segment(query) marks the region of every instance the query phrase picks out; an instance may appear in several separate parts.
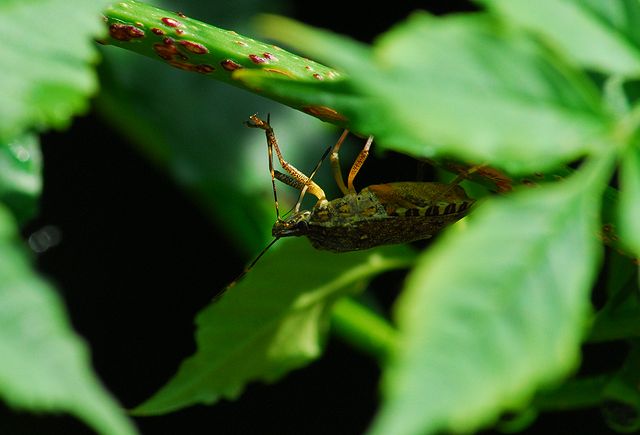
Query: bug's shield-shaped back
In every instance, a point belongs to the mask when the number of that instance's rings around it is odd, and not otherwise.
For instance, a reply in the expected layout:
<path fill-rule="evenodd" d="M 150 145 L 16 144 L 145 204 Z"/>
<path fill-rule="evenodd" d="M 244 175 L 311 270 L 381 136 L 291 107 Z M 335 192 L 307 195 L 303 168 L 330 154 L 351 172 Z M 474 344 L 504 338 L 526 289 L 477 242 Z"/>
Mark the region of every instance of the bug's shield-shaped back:
<path fill-rule="evenodd" d="M 454 215 L 452 221 L 459 219 L 458 215 L 462 214 L 474 202 L 460 186 L 442 183 L 412 182 L 396 182 L 387 184 L 371 185 L 366 188 L 375 194 L 389 216 L 433 216 Z"/>

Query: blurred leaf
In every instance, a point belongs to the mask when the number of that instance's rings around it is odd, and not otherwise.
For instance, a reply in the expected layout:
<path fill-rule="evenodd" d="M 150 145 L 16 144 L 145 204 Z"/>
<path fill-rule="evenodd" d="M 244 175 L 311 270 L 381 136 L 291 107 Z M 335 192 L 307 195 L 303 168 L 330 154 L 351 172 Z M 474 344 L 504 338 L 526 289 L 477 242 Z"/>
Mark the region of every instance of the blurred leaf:
<path fill-rule="evenodd" d="M 17 408 L 41 412 L 68 412 L 83 420 L 99 433 L 116 435 L 137 433 L 135 428 L 109 394 L 103 388 L 90 367 L 90 358 L 84 342 L 72 331 L 62 302 L 50 285 L 35 274 L 21 249 L 14 221 L 6 208 L 0 204 L 0 356 L 0 394 L 8 404 Z"/>
<path fill-rule="evenodd" d="M 543 38 L 551 46 L 560 50 L 562 54 L 583 66 L 609 74 L 619 74 L 636 77 L 640 76 L 640 3 L 636 0 L 539 0 L 535 1 L 521 0 L 477 0 L 502 15 L 509 24 L 516 24 L 534 32 Z"/>
<path fill-rule="evenodd" d="M 584 75 L 564 65 L 525 35 L 506 30 L 484 15 L 474 14 L 435 18 L 423 13 L 417 13 L 379 38 L 372 49 L 366 50 L 362 44 L 279 17 L 266 17 L 262 26 L 267 36 L 277 38 L 346 72 L 361 101 L 369 102 L 364 112 L 361 104 L 348 104 L 358 100 L 352 96 L 343 107 L 341 99 L 336 99 L 337 111 L 346 114 L 354 131 L 375 135 L 380 146 L 421 157 L 452 156 L 466 161 L 487 163 L 515 173 L 528 173 L 552 168 L 590 152 L 596 147 L 596 139 L 608 128 L 609 116 L 602 107 L 596 87 Z"/>
<path fill-rule="evenodd" d="M 0 56 L 3 61 L 2 79 L 0 83 L 0 142 L 7 142 L 28 129 L 63 128 L 68 125 L 72 116 L 88 109 L 87 97 L 97 90 L 97 81 L 92 64 L 98 59 L 93 38 L 104 33 L 104 26 L 100 18 L 100 13 L 108 2 L 104 0 L 93 1 L 73 0 L 4 0 L 0 5 Z"/>
<path fill-rule="evenodd" d="M 597 273 L 600 257 L 599 242 L 596 236 L 599 226 L 600 198 L 606 184 L 611 158 L 583 167 L 569 180 L 529 190 L 522 190 L 506 197 L 487 201 L 468 217 L 468 226 L 444 234 L 420 260 L 408 278 L 406 287 L 395 307 L 395 317 L 404 340 L 383 376 L 385 402 L 370 433 L 389 435 L 432 433 L 446 429 L 456 432 L 469 432 L 493 421 L 505 410 L 513 411 L 525 405 L 537 388 L 560 381 L 577 366 L 580 346 L 590 314 L 590 290 Z"/>
<path fill-rule="evenodd" d="M 41 169 L 42 165 L 38 138 L 34 135 L 28 134 L 6 143 L 0 142 L 0 199 L 12 212 L 21 225 L 36 215 L 38 207 L 38 201 L 42 187 Z"/>
<path fill-rule="evenodd" d="M 413 258 L 412 252 L 405 246 L 384 247 L 374 250 L 336 255 L 330 252 L 314 250 L 306 239 L 281 240 L 277 251 L 268 253 L 237 285 L 229 289 L 222 297 L 203 310 L 197 317 L 197 353 L 184 361 L 176 376 L 154 396 L 133 411 L 137 414 L 144 415 L 165 413 L 198 403 L 212 403 L 221 398 L 234 398 L 241 394 L 247 383 L 257 381 L 274 382 L 289 371 L 307 364 L 321 353 L 329 323 L 331 307 L 339 297 L 362 287 L 363 282 L 384 271 L 408 266 Z"/>
<path fill-rule="evenodd" d="M 620 205 L 618 219 L 619 217 L 620 233 L 623 244 L 629 248 L 637 258 L 640 258 L 640 147 L 637 142 L 626 149 L 620 163 Z"/>
<path fill-rule="evenodd" d="M 313 166 L 325 147 L 337 139 L 338 132 L 314 118 L 261 97 L 223 83 L 215 82 L 202 75 L 180 70 L 126 51 L 106 46 L 102 51 L 105 58 L 101 71 L 103 91 L 97 101 L 102 114 L 134 141 L 146 155 L 175 178 L 211 215 L 233 237 L 244 254 L 250 255 L 266 244 L 270 237 L 270 229 L 274 216 L 273 197 L 267 163 L 266 143 L 263 135 L 242 125 L 254 113 L 271 114 L 273 125 L 287 160 L 303 171 Z M 162 2 L 161 6 L 171 10 L 180 10 L 192 17 L 244 33 L 247 20 L 265 4 L 255 1 L 244 0 L 231 3 L 190 2 L 188 10 L 180 1 Z M 315 147 L 318 152 L 309 151 L 308 147 Z M 268 7 L 277 7 L 277 3 L 271 2 Z"/>

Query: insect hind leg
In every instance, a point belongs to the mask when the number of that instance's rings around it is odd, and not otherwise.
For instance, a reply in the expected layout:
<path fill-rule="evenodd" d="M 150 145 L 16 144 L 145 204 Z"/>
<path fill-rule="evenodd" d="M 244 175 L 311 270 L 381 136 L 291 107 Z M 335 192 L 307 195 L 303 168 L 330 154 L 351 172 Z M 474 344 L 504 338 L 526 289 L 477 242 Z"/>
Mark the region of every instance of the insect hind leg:
<path fill-rule="evenodd" d="M 345 129 L 340 137 L 336 143 L 333 147 L 331 151 L 330 158 L 330 162 L 332 169 L 333 175 L 337 185 L 342 193 L 345 195 L 349 193 L 348 189 L 344 182 L 340 165 L 339 156 L 339 151 L 343 142 L 346 138 L 350 130 Z"/>
<path fill-rule="evenodd" d="M 373 140 L 373 136 L 369 136 L 363 148 L 357 157 L 353 164 L 349 173 L 348 178 L 347 188 L 350 193 L 355 193 L 356 191 L 353 182 L 357 174 L 368 156 L 371 145 Z"/>

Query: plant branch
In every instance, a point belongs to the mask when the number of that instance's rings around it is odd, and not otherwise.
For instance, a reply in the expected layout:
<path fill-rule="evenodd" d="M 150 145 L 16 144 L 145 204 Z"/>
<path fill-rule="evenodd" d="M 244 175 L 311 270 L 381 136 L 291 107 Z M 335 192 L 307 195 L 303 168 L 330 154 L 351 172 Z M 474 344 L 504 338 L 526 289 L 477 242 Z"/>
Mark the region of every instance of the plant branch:
<path fill-rule="evenodd" d="M 346 297 L 337 302 L 332 313 L 332 326 L 335 333 L 354 347 L 372 356 L 380 363 L 384 363 L 396 345 L 398 332 L 385 319 L 354 299 Z"/>

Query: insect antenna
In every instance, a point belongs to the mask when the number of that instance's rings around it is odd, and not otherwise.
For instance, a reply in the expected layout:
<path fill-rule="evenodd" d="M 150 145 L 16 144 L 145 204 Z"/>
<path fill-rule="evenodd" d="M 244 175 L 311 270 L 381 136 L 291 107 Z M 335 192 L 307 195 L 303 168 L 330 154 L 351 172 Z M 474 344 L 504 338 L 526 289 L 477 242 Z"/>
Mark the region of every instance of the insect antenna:
<path fill-rule="evenodd" d="M 326 158 L 329 154 L 332 148 L 331 146 L 327 148 L 322 156 L 309 176 L 307 181 L 304 186 L 301 190 L 299 197 L 294 208 L 295 212 L 299 211 L 302 201 L 309 187 L 311 181 L 319 169 L 321 165 Z"/>
<path fill-rule="evenodd" d="M 249 264 L 245 266 L 241 273 L 214 297 L 214 301 L 219 299 L 226 291 L 230 289 L 236 285 L 255 265 L 260 259 L 281 237 L 275 237 L 272 241 L 267 244 L 260 252 Z"/>

